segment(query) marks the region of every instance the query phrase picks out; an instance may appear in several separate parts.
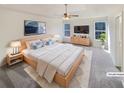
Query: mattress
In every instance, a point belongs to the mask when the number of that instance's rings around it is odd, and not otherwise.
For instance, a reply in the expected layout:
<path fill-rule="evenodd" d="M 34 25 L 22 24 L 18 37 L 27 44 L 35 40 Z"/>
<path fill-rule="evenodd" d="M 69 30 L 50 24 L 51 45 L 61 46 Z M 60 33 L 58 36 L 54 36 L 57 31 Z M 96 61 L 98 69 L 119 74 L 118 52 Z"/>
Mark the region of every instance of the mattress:
<path fill-rule="evenodd" d="M 46 58 L 47 61 L 48 59 L 52 58 L 53 55 L 54 57 L 54 54 L 58 55 L 60 55 L 55 53 L 62 53 L 60 52 L 55 52 L 55 50 L 58 51 L 62 51 L 62 52 L 65 50 L 61 50 L 59 49 L 64 49 L 66 45 L 67 46 L 71 46 L 70 47 L 72 46 L 72 48 L 76 48 L 76 49 L 68 58 L 67 57 L 65 61 L 64 59 L 64 61 L 57 69 L 57 73 L 58 73 L 64 76 L 67 75 L 67 74 L 71 68 L 75 61 L 80 55 L 82 52 L 83 54 L 83 49 L 80 47 L 74 46 L 70 44 L 65 44 L 55 43 L 55 44 L 43 47 L 44 48 L 40 48 L 35 50 L 27 49 L 23 50 L 23 52 L 24 56 L 28 57 L 35 61 L 36 63 L 37 61 L 37 59 L 42 59 L 41 56 L 43 56 L 50 57 L 45 55 L 51 54 L 51 57 L 49 58 Z M 56 59 L 57 61 L 57 58 Z"/>

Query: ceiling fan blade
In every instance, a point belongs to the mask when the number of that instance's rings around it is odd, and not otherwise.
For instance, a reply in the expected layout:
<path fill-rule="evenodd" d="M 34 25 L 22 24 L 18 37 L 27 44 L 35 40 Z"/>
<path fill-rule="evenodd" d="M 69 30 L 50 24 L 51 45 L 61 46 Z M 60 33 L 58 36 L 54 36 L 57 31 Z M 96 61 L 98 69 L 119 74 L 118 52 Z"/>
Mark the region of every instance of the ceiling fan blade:
<path fill-rule="evenodd" d="M 70 15 L 68 16 L 75 17 L 79 17 L 79 15 Z"/>

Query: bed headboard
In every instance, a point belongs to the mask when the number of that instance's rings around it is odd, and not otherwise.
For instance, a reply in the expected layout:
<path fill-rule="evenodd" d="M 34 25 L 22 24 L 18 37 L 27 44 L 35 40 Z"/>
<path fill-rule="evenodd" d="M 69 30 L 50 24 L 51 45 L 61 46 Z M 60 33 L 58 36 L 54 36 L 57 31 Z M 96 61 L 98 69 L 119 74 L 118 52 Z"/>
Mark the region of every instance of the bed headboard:
<path fill-rule="evenodd" d="M 19 41 L 21 41 L 21 50 L 26 49 L 27 48 L 26 43 L 26 41 L 34 40 L 39 39 L 52 38 L 55 36 L 48 34 L 42 34 L 44 35 L 31 36 L 27 36 L 23 38 Z"/>

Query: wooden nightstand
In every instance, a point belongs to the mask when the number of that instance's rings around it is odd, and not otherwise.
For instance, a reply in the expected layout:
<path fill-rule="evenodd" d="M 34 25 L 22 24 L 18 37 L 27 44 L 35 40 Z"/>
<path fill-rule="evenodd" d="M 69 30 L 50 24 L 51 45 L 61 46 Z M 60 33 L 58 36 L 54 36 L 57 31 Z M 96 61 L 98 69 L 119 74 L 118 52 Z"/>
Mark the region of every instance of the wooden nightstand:
<path fill-rule="evenodd" d="M 9 54 L 7 56 L 7 63 L 8 65 L 12 65 L 20 62 L 23 61 L 23 54 L 21 53 L 13 55 Z"/>

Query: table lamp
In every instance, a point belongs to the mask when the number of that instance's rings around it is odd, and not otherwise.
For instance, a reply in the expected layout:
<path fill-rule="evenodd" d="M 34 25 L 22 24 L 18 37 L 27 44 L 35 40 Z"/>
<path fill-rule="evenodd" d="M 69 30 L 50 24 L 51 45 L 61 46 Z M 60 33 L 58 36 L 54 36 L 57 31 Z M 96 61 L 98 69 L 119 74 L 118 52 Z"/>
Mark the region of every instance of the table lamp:
<path fill-rule="evenodd" d="M 21 45 L 20 41 L 12 41 L 10 44 L 10 45 L 13 49 L 12 55 L 20 53 L 19 52 L 19 48 Z"/>

